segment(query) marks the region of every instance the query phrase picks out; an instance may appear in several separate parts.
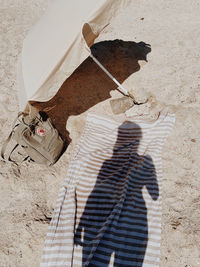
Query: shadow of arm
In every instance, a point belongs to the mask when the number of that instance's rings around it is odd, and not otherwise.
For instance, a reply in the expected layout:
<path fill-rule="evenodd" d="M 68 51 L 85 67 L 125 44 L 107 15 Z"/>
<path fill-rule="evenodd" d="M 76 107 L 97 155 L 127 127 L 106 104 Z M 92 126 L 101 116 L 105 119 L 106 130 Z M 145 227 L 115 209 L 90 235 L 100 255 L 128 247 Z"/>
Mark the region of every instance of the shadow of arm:
<path fill-rule="evenodd" d="M 157 181 L 157 177 L 156 170 L 151 157 L 148 155 L 146 155 L 144 160 L 147 166 L 145 168 L 148 174 L 147 177 L 149 178 L 146 181 L 146 187 L 148 191 L 148 192 L 153 200 L 156 201 L 158 199 L 159 195 L 159 186 Z"/>

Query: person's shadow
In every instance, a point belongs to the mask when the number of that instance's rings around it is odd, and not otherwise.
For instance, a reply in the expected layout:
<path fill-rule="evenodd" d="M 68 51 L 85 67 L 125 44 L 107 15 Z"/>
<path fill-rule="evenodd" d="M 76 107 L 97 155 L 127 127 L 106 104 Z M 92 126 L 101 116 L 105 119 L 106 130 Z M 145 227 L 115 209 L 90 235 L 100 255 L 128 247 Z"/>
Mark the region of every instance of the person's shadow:
<path fill-rule="evenodd" d="M 112 157 L 104 161 L 96 179 L 96 183 L 87 200 L 86 205 L 79 222 L 75 230 L 74 240 L 74 244 L 82 246 L 83 250 L 82 261 L 82 266 L 99 266 L 104 267 L 108 266 L 111 259 L 111 255 L 114 254 L 114 267 L 121 266 L 142 266 L 148 240 L 148 231 L 147 210 L 143 196 L 142 189 L 146 186 L 148 193 L 155 202 L 158 198 L 159 194 L 156 172 L 150 155 L 140 155 L 137 153 L 142 135 L 141 128 L 136 124 L 132 122 L 126 121 L 118 128 L 118 136 L 113 151 Z M 104 150 L 101 154 L 104 155 Z"/>

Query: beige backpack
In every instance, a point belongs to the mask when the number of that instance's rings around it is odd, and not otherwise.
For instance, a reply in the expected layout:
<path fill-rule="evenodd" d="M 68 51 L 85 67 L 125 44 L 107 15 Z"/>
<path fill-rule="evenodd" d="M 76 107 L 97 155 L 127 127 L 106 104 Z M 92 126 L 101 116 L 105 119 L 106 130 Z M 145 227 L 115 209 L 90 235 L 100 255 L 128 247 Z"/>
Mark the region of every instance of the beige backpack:
<path fill-rule="evenodd" d="M 25 116 L 26 114 L 22 112 L 19 113 L 12 130 L 8 138 L 5 142 L 2 148 L 1 153 L 2 158 L 5 159 L 4 155 L 8 144 L 13 138 L 17 143 L 12 150 L 9 155 L 8 160 L 13 162 L 16 164 L 18 163 L 14 160 L 10 158 L 12 154 L 18 146 L 21 146 L 27 155 L 22 161 L 29 160 L 41 164 L 49 165 L 53 165 L 59 158 L 64 150 L 65 144 L 61 137 L 48 116 L 44 111 L 39 111 L 33 118 L 29 115 Z"/>

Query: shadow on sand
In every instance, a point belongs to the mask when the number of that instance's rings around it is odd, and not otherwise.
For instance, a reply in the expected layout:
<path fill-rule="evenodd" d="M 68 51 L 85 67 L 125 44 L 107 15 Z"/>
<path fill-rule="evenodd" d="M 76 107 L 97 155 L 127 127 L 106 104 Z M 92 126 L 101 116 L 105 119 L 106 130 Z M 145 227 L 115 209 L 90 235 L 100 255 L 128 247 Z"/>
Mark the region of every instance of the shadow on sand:
<path fill-rule="evenodd" d="M 73 73 L 63 84 L 55 96 L 50 100 L 46 102 L 32 102 L 32 105 L 40 110 L 44 110 L 46 108 L 51 108 L 47 113 L 64 139 L 69 143 L 70 141 L 69 133 L 66 129 L 66 123 L 70 115 L 79 115 L 98 103 L 107 99 L 110 98 L 110 91 L 117 88 L 116 84 L 95 64 L 89 56 Z M 112 41 L 105 41 L 94 44 L 91 48 L 93 54 L 121 84 L 126 79 L 133 73 L 139 71 L 140 67 L 138 63 L 139 60 L 146 60 L 147 55 L 151 50 L 150 46 L 142 42 L 136 43 L 136 42 L 117 40 Z"/>
<path fill-rule="evenodd" d="M 147 210 L 142 191 L 143 187 L 146 187 L 148 193 L 155 202 L 158 198 L 159 194 L 159 190 L 156 173 L 151 157 L 147 155 L 142 156 L 138 154 L 138 149 L 142 135 L 141 128 L 136 124 L 132 122 L 126 121 L 118 128 L 118 135 L 111 158 L 104 161 L 96 179 L 96 183 L 93 189 L 89 195 L 84 210 L 76 227 L 74 240 L 75 244 L 83 247 L 83 259 L 82 266 L 95 266 L 108 267 L 111 259 L 111 255 L 113 255 L 113 267 L 122 266 L 142 266 L 148 240 L 148 231 Z M 81 196 L 81 188 L 76 187 L 80 194 Z M 106 152 L 102 150 L 102 158 L 104 154 Z M 87 190 L 87 185 L 85 185 L 85 190 Z"/>

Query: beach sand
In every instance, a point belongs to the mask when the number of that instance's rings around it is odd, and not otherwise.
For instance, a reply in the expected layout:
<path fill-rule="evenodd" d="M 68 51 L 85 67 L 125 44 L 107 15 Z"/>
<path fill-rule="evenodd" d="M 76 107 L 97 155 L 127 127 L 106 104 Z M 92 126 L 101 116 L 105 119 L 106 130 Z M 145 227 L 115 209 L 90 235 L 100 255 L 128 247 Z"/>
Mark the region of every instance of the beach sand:
<path fill-rule="evenodd" d="M 161 109 L 167 108 L 176 115 L 176 121 L 174 127 L 163 148 L 163 207 L 161 253 L 161 267 L 200 267 L 200 193 L 199 167 L 200 157 L 200 113 L 199 109 L 200 101 L 200 17 L 200 4 L 198 0 L 185 1 L 157 0 L 137 1 L 132 1 L 131 8 L 121 11 L 118 17 L 106 28 L 94 47 L 101 60 L 126 88 L 132 91 L 138 100 L 149 97 L 149 105 L 137 112 L 142 118 L 153 119 Z M 52 214 L 58 192 L 65 176 L 72 153 L 82 133 L 88 111 L 106 115 L 118 119 L 123 115 L 114 116 L 111 110 L 109 102 L 110 94 L 114 97 L 120 96 L 111 80 L 93 63 L 91 59 L 87 59 L 63 85 L 58 94 L 47 103 L 34 105 L 42 109 L 49 107 L 49 114 L 64 137 L 72 140 L 67 150 L 58 162 L 53 167 L 49 167 L 25 163 L 20 167 L 0 161 L 0 267 L 34 267 L 39 265 L 46 233 Z M 17 97 L 16 70 L 18 56 L 21 51 L 23 40 L 30 28 L 44 12 L 48 4 L 48 0 L 1 0 L 0 33 L 1 38 L 0 47 L 1 58 L 0 81 L 1 85 L 0 90 L 0 125 L 1 143 L 7 138 L 19 108 Z M 68 98 L 73 96 L 73 88 L 78 88 L 82 100 L 82 105 L 78 112 L 70 106 Z M 141 42 L 151 45 L 151 51 L 141 50 Z M 146 55 L 148 63 L 141 59 L 144 51 Z M 128 110 L 129 115 L 135 115 L 136 110 Z"/>

